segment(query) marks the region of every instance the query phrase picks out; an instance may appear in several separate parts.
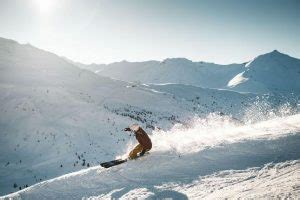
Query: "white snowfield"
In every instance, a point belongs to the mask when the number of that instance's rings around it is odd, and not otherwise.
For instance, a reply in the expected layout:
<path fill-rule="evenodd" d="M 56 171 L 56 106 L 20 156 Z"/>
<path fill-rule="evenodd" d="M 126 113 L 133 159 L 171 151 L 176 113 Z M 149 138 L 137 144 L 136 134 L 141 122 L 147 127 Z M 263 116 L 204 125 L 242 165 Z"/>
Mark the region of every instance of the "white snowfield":
<path fill-rule="evenodd" d="M 300 107 L 299 60 L 280 53 L 276 51 L 259 56 L 247 64 L 234 64 L 226 66 L 200 62 L 193 62 L 186 59 L 167 59 L 162 62 L 153 61 L 138 63 L 121 62 L 108 65 L 91 65 L 89 69 L 100 70 L 98 74 L 85 70 L 87 66 L 67 60 L 49 52 L 38 49 L 30 45 L 22 45 L 14 41 L 0 38 L 0 195 L 8 195 L 0 198 L 31 199 L 103 199 L 117 198 L 160 199 L 166 198 L 181 199 L 198 199 L 239 198 L 299 198 Z M 107 169 L 100 168 L 99 163 L 126 156 L 137 142 L 122 130 L 132 124 L 138 124 L 148 132 L 153 142 L 153 148 L 150 153 L 144 157 Z M 229 91 L 228 83 L 232 83 Z"/>
<path fill-rule="evenodd" d="M 98 166 L 65 175 L 57 178 L 42 182 L 15 193 L 2 197 L 2 199 L 113 199 L 131 199 L 135 198 L 142 199 L 160 199 L 164 198 L 183 199 L 188 199 L 261 198 L 286 198 L 297 199 L 300 194 L 300 184 L 299 180 L 300 174 L 299 146 L 300 138 L 300 114 L 292 116 L 274 119 L 250 125 L 237 125 L 232 122 L 219 119 L 216 130 L 209 126 L 212 122 L 195 121 L 191 127 L 177 127 L 169 133 L 158 131 L 152 137 L 154 146 L 150 154 L 138 159 L 107 169 Z"/>

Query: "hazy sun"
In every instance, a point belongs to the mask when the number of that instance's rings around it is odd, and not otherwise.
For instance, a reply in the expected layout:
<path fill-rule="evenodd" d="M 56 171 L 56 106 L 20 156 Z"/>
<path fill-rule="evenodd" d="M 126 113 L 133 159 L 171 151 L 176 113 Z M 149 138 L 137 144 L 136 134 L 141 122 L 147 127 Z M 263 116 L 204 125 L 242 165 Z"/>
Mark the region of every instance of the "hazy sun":
<path fill-rule="evenodd" d="M 52 12 L 54 8 L 54 7 L 57 2 L 56 0 L 34 0 L 34 2 L 36 5 L 39 11 L 43 14 L 48 14 Z"/>

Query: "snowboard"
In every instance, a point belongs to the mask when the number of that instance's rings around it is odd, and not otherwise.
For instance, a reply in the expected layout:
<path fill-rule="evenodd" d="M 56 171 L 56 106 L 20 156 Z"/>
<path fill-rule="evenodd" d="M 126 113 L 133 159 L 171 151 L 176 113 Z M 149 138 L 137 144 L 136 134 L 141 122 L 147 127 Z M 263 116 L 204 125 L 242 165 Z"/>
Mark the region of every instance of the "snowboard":
<path fill-rule="evenodd" d="M 105 168 L 109 168 L 113 166 L 121 164 L 127 161 L 127 159 L 116 159 L 118 160 L 114 160 L 107 162 L 101 163 L 100 165 Z"/>
<path fill-rule="evenodd" d="M 128 161 L 130 159 L 115 159 L 117 160 L 113 160 L 108 162 L 100 163 L 101 166 L 105 168 L 109 168 L 123 163 Z M 148 152 L 144 153 L 146 154 L 140 155 L 136 158 L 133 160 L 135 160 L 148 154 L 150 153 Z"/>

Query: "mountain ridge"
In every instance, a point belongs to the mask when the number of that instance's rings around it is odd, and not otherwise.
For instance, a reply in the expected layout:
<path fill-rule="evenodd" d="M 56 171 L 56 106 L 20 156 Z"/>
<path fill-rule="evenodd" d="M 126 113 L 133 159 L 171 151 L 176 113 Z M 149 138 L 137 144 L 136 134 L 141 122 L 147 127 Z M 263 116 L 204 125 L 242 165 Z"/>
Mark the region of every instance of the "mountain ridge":
<path fill-rule="evenodd" d="M 238 64 L 220 65 L 212 63 L 202 62 L 194 62 L 185 58 L 168 58 L 162 61 L 129 62 L 125 61 L 121 62 L 117 62 L 105 65 L 94 65 L 86 68 L 102 76 L 105 76 L 124 81 L 151 84 L 162 84 L 166 83 L 183 84 L 198 86 L 205 88 L 228 89 L 240 92 L 265 93 L 281 92 L 296 93 L 300 93 L 300 86 L 297 82 L 295 86 L 292 82 L 300 79 L 300 60 L 282 53 L 277 50 L 274 50 L 268 53 L 260 55 L 246 63 Z"/>

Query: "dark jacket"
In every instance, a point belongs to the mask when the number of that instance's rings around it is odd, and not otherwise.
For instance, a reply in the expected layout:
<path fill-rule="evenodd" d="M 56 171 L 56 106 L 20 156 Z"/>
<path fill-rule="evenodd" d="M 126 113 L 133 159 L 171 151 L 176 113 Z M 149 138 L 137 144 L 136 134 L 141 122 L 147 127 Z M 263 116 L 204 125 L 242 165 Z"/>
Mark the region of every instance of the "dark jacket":
<path fill-rule="evenodd" d="M 135 136 L 138 141 L 143 147 L 144 149 L 149 150 L 152 148 L 152 144 L 151 140 L 145 131 L 140 127 L 139 127 L 137 131 L 133 131 L 135 132 Z"/>

